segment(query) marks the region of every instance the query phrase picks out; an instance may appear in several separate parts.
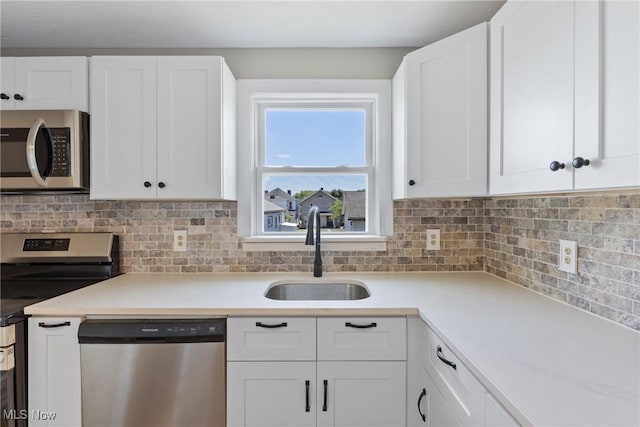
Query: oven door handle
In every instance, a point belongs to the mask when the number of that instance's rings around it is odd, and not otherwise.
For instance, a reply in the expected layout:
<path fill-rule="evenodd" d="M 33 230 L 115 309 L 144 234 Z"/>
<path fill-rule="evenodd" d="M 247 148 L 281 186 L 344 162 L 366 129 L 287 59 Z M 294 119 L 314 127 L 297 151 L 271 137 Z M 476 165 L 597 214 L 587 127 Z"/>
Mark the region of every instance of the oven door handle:
<path fill-rule="evenodd" d="M 31 127 L 28 134 L 26 145 L 26 154 L 29 170 L 33 178 L 40 187 L 47 187 L 46 179 L 42 177 L 39 172 L 36 156 L 36 140 L 38 132 L 42 126 L 45 130 L 45 134 L 50 145 L 50 158 L 53 151 L 53 143 L 51 135 L 43 118 L 38 118 Z"/>

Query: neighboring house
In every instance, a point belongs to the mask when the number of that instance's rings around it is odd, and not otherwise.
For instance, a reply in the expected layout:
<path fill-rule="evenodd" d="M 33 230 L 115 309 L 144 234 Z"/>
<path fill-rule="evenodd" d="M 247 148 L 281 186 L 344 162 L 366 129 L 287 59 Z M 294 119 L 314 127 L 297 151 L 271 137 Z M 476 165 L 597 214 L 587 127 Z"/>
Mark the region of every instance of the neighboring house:
<path fill-rule="evenodd" d="M 342 213 L 344 216 L 344 231 L 358 232 L 362 232 L 366 231 L 366 191 L 343 191 L 343 202 Z"/>
<path fill-rule="evenodd" d="M 307 228 L 308 215 L 311 207 L 315 206 L 319 207 L 321 220 L 320 223 L 321 227 L 328 227 L 330 224 L 333 228 L 333 221 L 329 219 L 333 214 L 331 208 L 337 199 L 326 192 L 321 187 L 321 189 L 312 194 L 300 201 L 300 228 Z"/>
<path fill-rule="evenodd" d="M 298 200 L 293 197 L 291 193 L 291 190 L 285 191 L 279 188 L 276 188 L 270 191 L 265 191 L 264 198 L 270 202 L 283 208 L 287 211 L 290 216 L 290 221 L 297 223 L 299 218 L 299 204 Z"/>
<path fill-rule="evenodd" d="M 282 224 L 285 223 L 285 209 L 265 199 L 263 202 L 264 228 L 265 232 L 281 231 Z"/>

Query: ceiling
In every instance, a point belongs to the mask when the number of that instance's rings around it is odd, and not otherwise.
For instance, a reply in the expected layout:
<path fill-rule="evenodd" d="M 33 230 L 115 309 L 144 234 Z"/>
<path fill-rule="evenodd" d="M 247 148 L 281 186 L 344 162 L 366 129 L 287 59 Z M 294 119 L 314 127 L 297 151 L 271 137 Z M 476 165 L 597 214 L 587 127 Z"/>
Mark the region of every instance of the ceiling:
<path fill-rule="evenodd" d="M 237 48 L 352 47 L 420 47 L 491 18 L 504 2 L 480 0 L 367 1 L 363 0 L 341 1 L 328 0 L 250 1 L 241 0 L 223 1 L 18 1 L 1 0 L 0 5 L 0 31 L 2 48 Z"/>

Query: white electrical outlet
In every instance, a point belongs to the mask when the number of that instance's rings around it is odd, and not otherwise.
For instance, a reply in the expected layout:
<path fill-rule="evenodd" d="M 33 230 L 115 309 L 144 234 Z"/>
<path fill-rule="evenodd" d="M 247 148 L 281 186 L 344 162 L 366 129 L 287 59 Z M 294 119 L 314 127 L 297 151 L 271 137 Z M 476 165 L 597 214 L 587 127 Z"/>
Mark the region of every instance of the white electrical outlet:
<path fill-rule="evenodd" d="M 179 252 L 187 252 L 187 230 L 174 230 L 173 250 Z"/>
<path fill-rule="evenodd" d="M 429 250 L 440 250 L 440 230 L 438 229 L 428 229 L 427 232 L 427 244 L 426 249 Z"/>
<path fill-rule="evenodd" d="M 559 269 L 566 272 L 573 274 L 577 274 L 577 242 L 573 241 L 563 240 L 559 240 L 560 244 L 559 263 Z"/>

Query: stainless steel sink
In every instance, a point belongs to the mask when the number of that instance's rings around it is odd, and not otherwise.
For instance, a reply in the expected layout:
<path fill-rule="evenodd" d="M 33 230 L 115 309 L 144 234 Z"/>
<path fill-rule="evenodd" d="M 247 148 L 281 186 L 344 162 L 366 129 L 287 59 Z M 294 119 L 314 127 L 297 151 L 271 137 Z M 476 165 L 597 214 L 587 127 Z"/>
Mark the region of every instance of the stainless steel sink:
<path fill-rule="evenodd" d="M 283 281 L 272 283 L 268 288 L 265 294 L 266 298 L 277 300 L 357 300 L 368 298 L 371 295 L 365 284 L 354 281 L 332 281 L 310 282 L 298 281 L 294 282 Z"/>

